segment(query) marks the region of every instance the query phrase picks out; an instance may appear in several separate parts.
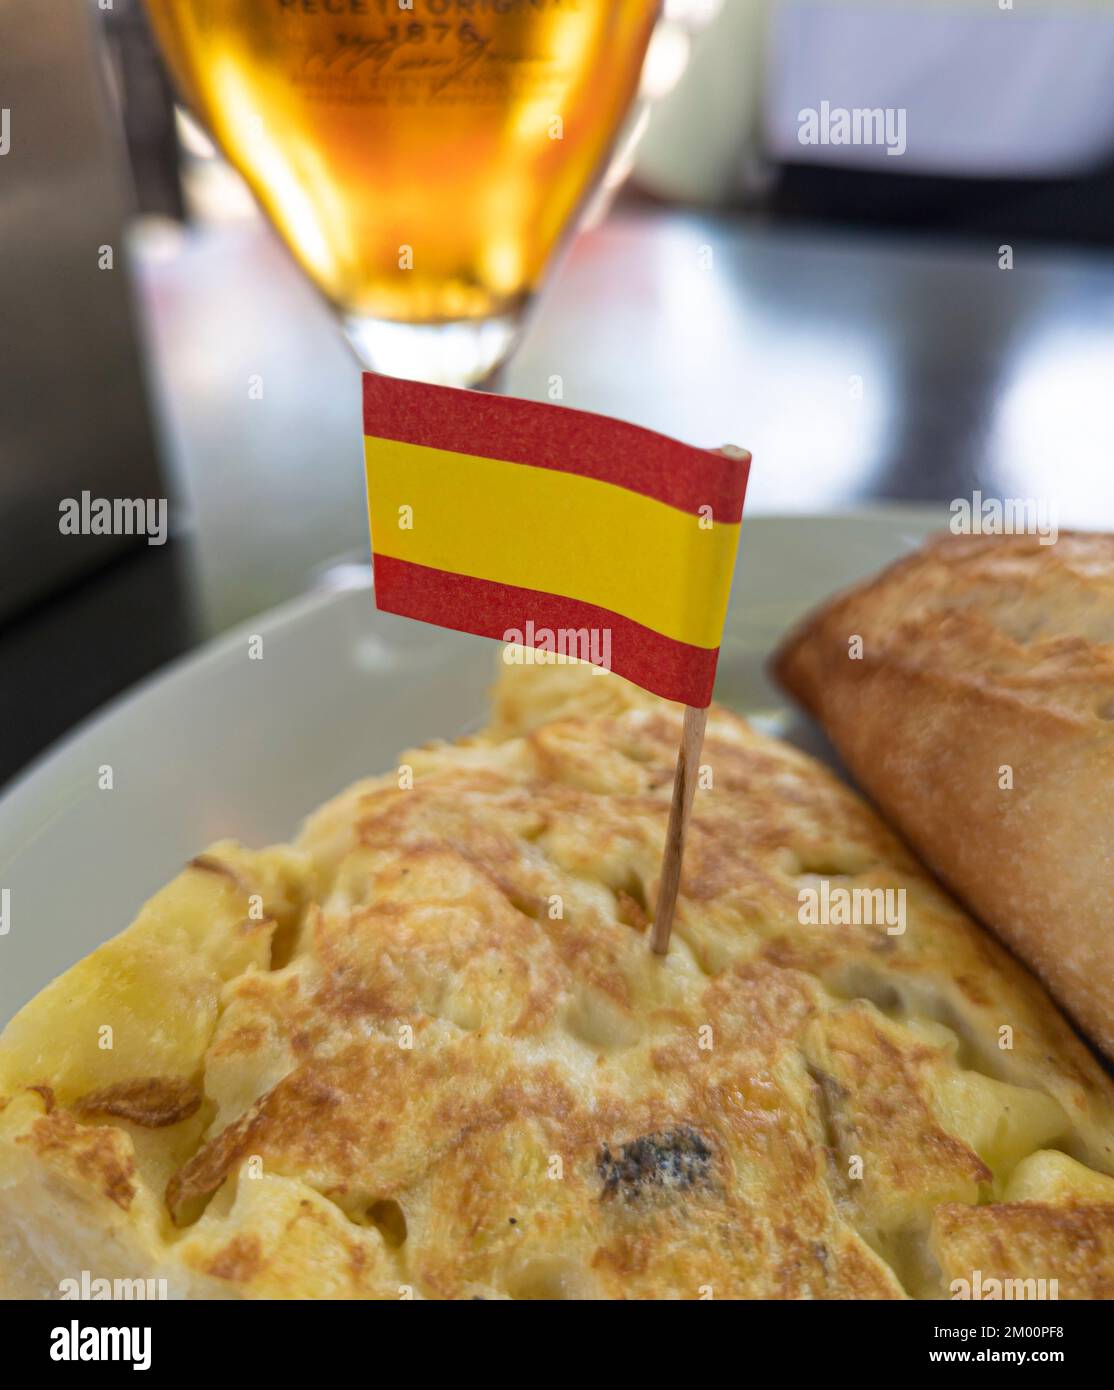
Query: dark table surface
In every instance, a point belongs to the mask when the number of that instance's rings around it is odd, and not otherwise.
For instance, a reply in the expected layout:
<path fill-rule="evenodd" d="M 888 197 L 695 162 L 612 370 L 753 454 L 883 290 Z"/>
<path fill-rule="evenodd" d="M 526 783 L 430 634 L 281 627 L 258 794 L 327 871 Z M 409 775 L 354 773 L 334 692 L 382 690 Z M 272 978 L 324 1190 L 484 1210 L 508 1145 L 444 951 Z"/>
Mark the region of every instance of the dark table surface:
<path fill-rule="evenodd" d="M 999 268 L 1000 238 L 949 240 L 909 233 L 855 233 L 628 204 L 578 240 L 556 273 L 500 386 L 510 394 L 545 399 L 559 376 L 565 404 L 621 416 L 698 444 L 741 443 L 755 455 L 747 514 L 846 510 L 894 499 L 943 503 L 973 493 L 1051 502 L 1060 525 L 1114 529 L 1114 254 L 1014 245 L 1012 270 Z M 139 549 L 0 630 L 0 781 L 102 703 L 206 638 L 318 583 L 338 557 L 360 557 L 367 548 L 358 371 L 327 310 L 259 220 L 246 219 L 175 232 L 162 225 L 137 230 L 134 263 L 151 383 L 170 480 L 175 537 L 166 547 Z M 262 399 L 248 395 L 253 376 L 262 378 Z"/>

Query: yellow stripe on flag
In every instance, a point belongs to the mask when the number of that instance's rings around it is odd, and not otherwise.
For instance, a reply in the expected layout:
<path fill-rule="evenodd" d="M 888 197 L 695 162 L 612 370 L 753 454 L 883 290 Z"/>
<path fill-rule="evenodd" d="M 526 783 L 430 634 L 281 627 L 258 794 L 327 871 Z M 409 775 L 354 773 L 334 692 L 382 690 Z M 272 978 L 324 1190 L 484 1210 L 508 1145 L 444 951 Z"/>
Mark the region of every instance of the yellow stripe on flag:
<path fill-rule="evenodd" d="M 717 649 L 721 640 L 739 532 L 738 524 L 700 522 L 697 516 L 607 482 L 560 471 L 369 437 L 365 444 L 370 519 L 375 553 L 436 569 L 581 600 L 622 615 L 675 640 L 708 649 Z M 401 508 L 411 508 L 412 530 L 400 525 Z"/>

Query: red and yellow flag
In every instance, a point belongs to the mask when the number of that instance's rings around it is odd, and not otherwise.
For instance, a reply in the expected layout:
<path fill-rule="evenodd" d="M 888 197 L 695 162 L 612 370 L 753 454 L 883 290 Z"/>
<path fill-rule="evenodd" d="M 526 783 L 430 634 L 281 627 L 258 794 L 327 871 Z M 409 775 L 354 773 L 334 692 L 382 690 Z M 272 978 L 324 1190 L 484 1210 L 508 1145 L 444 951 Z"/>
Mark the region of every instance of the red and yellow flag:
<path fill-rule="evenodd" d="M 654 693 L 698 708 L 709 705 L 737 547 L 750 457 L 694 448 L 630 424 L 567 408 L 367 374 L 363 378 L 365 453 L 376 601 L 379 609 L 441 626 L 595 660 Z"/>

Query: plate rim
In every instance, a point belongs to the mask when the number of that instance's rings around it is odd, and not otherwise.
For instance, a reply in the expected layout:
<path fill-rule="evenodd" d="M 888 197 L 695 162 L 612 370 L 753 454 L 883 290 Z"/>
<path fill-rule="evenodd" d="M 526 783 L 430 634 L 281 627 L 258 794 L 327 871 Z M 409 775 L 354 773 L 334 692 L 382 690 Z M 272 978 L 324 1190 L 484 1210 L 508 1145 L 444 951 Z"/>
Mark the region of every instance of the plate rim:
<path fill-rule="evenodd" d="M 237 623 L 177 655 L 91 711 L 35 757 L 0 789 L 0 835 L 28 798 L 34 798 L 74 747 L 96 730 L 124 718 L 131 706 L 164 688 L 188 672 L 197 674 L 220 662 L 250 635 L 283 629 L 340 600 L 354 585 L 328 583 L 326 564 L 322 579 L 310 588 Z M 760 512 L 744 516 L 740 545 L 744 545 L 748 529 L 757 524 L 923 524 L 946 514 L 946 503 L 886 502 L 875 505 L 820 512 Z M 9 841 L 10 848 L 0 863 L 0 874 L 19 852 L 19 846 Z"/>

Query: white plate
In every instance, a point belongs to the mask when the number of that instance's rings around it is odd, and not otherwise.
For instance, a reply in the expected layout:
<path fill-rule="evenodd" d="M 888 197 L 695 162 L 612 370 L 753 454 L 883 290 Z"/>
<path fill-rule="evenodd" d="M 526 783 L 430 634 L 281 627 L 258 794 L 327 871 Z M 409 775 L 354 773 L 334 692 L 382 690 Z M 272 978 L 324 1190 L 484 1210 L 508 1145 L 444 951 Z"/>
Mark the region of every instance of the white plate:
<path fill-rule="evenodd" d="M 9 933 L 0 937 L 0 1020 L 5 1020 L 46 982 L 130 922 L 140 904 L 208 842 L 228 835 L 255 847 L 292 836 L 306 812 L 357 777 L 391 767 L 399 750 L 435 737 L 454 737 L 483 723 L 497 652 L 493 643 L 377 613 L 367 586 L 308 595 L 220 638 L 127 695 L 75 732 L 15 784 L 0 803 L 0 887 L 9 889 Z M 764 675 L 765 660 L 788 626 L 818 600 L 895 559 L 945 522 L 943 511 L 896 507 L 840 517 L 747 518 L 717 685 L 717 698 L 798 740 L 810 738 Z M 112 767 L 113 789 L 98 789 L 100 768 Z M 262 659 L 249 659 L 249 639 L 262 637 Z"/>

